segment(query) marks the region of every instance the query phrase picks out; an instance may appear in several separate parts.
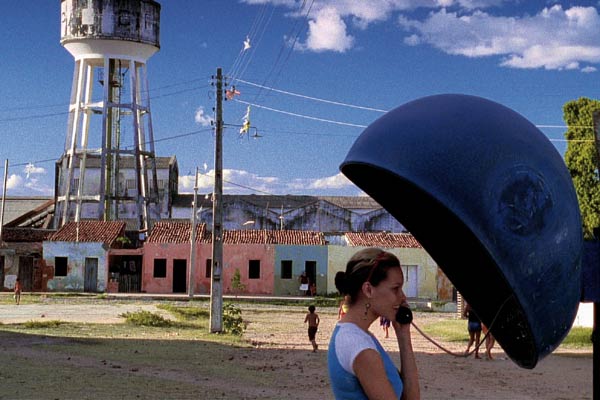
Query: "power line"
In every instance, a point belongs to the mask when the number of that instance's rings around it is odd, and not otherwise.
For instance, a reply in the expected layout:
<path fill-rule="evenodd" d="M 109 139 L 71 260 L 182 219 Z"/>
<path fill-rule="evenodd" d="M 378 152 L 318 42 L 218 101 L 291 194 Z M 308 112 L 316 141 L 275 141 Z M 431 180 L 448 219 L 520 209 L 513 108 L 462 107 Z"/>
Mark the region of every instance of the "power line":
<path fill-rule="evenodd" d="M 302 98 L 321 102 L 331 104 L 343 106 L 353 108 L 384 113 L 388 112 L 389 110 L 380 109 L 362 106 L 330 100 L 300 94 L 283 90 L 277 89 L 270 87 L 258 84 L 240 79 L 236 79 L 240 82 L 253 86 L 288 95 Z"/>
<path fill-rule="evenodd" d="M 301 118 L 324 122 L 341 125 L 348 126 L 363 128 L 367 127 L 366 125 L 362 125 L 332 120 L 300 114 L 286 111 L 273 108 L 252 103 L 237 99 L 234 99 L 234 101 L 244 104 L 263 109 L 287 115 L 295 116 Z"/>

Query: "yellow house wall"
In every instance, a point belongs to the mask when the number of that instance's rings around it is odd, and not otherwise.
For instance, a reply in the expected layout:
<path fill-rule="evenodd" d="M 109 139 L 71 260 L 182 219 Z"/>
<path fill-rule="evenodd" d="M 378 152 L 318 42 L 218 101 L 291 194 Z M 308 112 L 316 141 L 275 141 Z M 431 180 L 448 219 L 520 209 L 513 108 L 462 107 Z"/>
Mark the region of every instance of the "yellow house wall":
<path fill-rule="evenodd" d="M 398 257 L 402 265 L 417 265 L 417 294 L 418 298 L 423 299 L 438 300 L 438 266 L 425 250 L 418 248 L 394 248 L 390 249 L 385 249 Z M 337 293 L 334 281 L 336 272 L 345 270 L 346 264 L 352 255 L 367 247 L 353 247 L 330 245 L 328 249 L 327 293 Z"/>

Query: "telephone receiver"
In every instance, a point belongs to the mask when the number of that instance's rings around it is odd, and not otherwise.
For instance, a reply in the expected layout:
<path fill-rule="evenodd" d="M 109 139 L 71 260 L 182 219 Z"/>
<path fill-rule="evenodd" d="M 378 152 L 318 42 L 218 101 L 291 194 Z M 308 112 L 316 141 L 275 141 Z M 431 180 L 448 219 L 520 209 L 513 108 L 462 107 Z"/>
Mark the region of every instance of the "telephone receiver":
<path fill-rule="evenodd" d="M 411 323 L 413 319 L 413 315 L 411 309 L 405 306 L 400 306 L 396 314 L 395 319 L 399 324 L 407 324 Z"/>

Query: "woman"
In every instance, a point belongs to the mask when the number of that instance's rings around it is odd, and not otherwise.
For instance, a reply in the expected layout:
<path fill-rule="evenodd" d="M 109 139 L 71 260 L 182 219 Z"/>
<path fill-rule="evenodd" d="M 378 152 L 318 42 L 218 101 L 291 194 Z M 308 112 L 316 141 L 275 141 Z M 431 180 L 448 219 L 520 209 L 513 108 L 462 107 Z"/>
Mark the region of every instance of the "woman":
<path fill-rule="evenodd" d="M 482 324 L 480 319 L 476 313 L 469 304 L 466 304 L 463 311 L 463 317 L 468 318 L 468 326 L 469 340 L 467 348 L 465 351 L 465 355 L 469 355 L 469 352 L 472 345 L 475 344 L 475 358 L 479 359 L 480 338 L 482 330 Z"/>
<path fill-rule="evenodd" d="M 348 296 L 348 311 L 336 325 L 331 338 L 328 353 L 328 367 L 332 389 L 336 399 L 420 399 L 420 393 L 418 373 L 411 341 L 410 324 L 400 324 L 395 321 L 395 314 L 400 306 L 407 306 L 406 297 L 402 290 L 404 279 L 399 260 L 392 254 L 376 248 L 367 248 L 356 253 L 348 262 L 345 271 L 338 272 L 335 277 L 335 284 L 340 293 Z M 401 368 L 399 372 L 390 357 L 375 337 L 368 329 L 375 320 L 382 316 L 392 321 L 399 348 Z"/>

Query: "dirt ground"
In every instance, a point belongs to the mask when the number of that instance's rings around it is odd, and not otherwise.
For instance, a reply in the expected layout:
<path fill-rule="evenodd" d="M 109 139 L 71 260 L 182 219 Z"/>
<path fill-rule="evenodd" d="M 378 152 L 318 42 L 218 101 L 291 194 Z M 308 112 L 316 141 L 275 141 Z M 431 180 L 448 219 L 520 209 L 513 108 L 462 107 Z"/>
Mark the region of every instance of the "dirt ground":
<path fill-rule="evenodd" d="M 170 388 L 166 398 L 297 399 L 332 399 L 327 376 L 327 344 L 337 318 L 336 310 L 331 308 L 318 309 L 322 321 L 317 337 L 319 352 L 311 353 L 304 323 L 304 310 L 298 307 L 254 306 L 243 304 L 243 318 L 249 323 L 243 338 L 252 344 L 252 348 L 220 347 L 211 360 L 194 359 L 194 367 L 183 367 L 177 364 L 152 365 L 122 359 L 116 354 L 112 362 L 110 354 L 69 357 L 69 361 L 52 359 L 52 352 L 38 350 L 29 336 L 12 334 L 2 337 L 0 344 L 5 361 L 27 359 L 33 363 L 30 368 L 35 368 L 42 363 L 68 363 L 69 367 L 102 377 L 118 372 L 118 378 L 132 384 L 154 385 L 158 380 L 164 388 Z M 592 399 L 592 353 L 559 350 L 543 359 L 533 370 L 522 369 L 511 361 L 497 345 L 494 349 L 494 360 L 457 357 L 441 351 L 413 330 L 413 342 L 420 374 L 422 399 Z M 86 305 L 44 304 L 0 305 L 0 321 L 4 324 L 38 319 L 86 322 L 115 322 L 120 320 L 119 314 L 138 309 L 157 311 L 150 302 L 126 304 L 94 304 Z M 30 397 L 29 385 L 40 385 L 38 381 L 24 379 L 19 382 L 22 396 L 0 391 L 0 398 L 77 398 L 47 393 L 48 397 L 40 396 Z M 450 316 L 436 313 L 415 313 L 415 324 L 425 327 L 429 321 Z M 393 339 L 385 339 L 379 326 L 373 326 L 372 330 L 388 350 L 395 352 L 396 345 Z M 10 364 L 7 370 L 0 370 L 0 387 L 5 386 L 10 376 Z M 443 343 L 450 351 L 461 353 L 463 345 Z M 102 390 L 87 392 L 86 398 L 106 397 Z M 130 392 L 123 392 L 121 398 L 141 398 Z M 227 373 L 228 369 L 237 375 L 233 377 Z M 117 370 L 115 366 L 117 357 L 120 361 Z M 153 345 L 145 342 L 141 347 Z M 184 359 L 180 364 L 189 365 Z"/>

